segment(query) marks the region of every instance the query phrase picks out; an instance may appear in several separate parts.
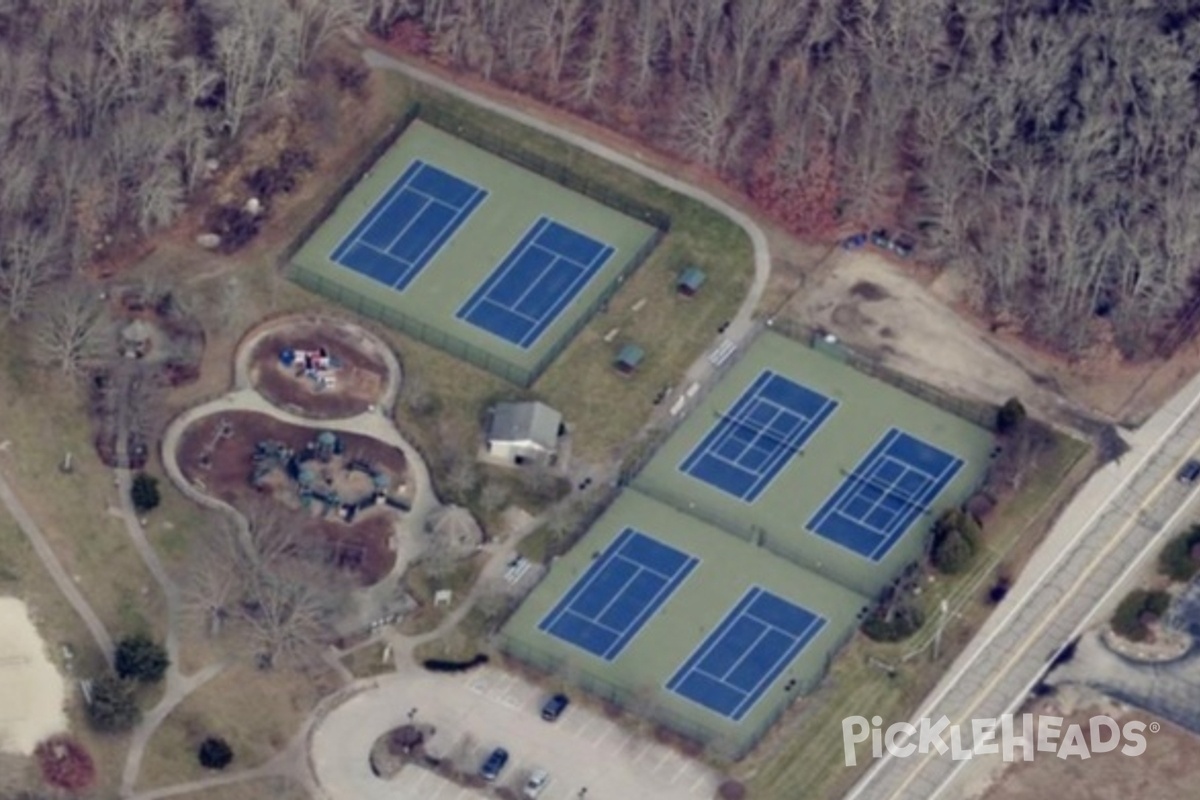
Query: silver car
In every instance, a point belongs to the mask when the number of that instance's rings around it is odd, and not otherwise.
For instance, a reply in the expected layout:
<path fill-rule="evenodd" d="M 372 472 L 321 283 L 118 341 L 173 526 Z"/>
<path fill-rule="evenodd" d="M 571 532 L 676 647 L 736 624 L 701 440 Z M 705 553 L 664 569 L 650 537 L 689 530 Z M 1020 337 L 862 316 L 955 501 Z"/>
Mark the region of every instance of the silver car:
<path fill-rule="evenodd" d="M 546 770 L 536 769 L 530 775 L 523 789 L 523 796 L 532 800 L 539 796 L 549 782 L 550 776 Z"/>

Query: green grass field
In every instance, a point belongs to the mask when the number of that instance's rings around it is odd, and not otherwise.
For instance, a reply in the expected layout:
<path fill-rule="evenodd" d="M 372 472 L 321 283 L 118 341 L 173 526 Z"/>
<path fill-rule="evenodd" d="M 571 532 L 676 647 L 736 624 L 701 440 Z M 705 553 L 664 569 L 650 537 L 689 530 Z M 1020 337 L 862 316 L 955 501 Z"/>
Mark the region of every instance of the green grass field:
<path fill-rule="evenodd" d="M 867 604 L 867 599 L 816 574 L 804 570 L 634 490 L 626 490 L 571 552 L 555 562 L 549 574 L 510 620 L 502 633 L 505 649 L 519 659 L 549 669 L 571 682 L 714 746 L 722 754 L 744 752 L 803 689 L 815 686 L 826 670 L 830 655 L 854 632 L 857 612 Z M 826 618 L 826 624 L 738 724 L 663 688 L 666 682 L 744 594 L 755 584 Z M 613 662 L 606 662 L 537 629 L 537 625 L 603 549 L 626 527 L 634 528 L 699 558 L 699 564 Z M 782 687 L 792 678 L 800 688 L 789 692 Z"/>
<path fill-rule="evenodd" d="M 854 370 L 836 359 L 768 331 L 758 338 L 745 354 L 650 461 L 633 484 L 643 492 L 709 520 L 724 529 L 751 540 L 761 539 L 766 547 L 861 594 L 874 598 L 905 564 L 922 558 L 925 532 L 940 510 L 960 504 L 980 484 L 993 440 L 989 432 Z M 804 529 L 805 524 L 867 452 L 893 425 L 967 461 L 954 479 L 937 497 L 934 506 L 911 527 L 879 562 L 872 562 L 852 551 Z M 746 503 L 678 470 L 682 461 L 753 380 L 767 368 L 838 401 L 839 406 L 753 503 Z"/>
<path fill-rule="evenodd" d="M 292 260 L 297 279 L 306 284 L 332 284 L 322 290 L 361 312 L 382 305 L 381 317 L 455 354 L 474 353 L 481 364 L 508 377 L 523 375 L 535 376 L 622 275 L 633 266 L 655 233 L 654 228 L 483 150 L 417 119 L 372 167 Z M 454 317 L 457 311 L 541 216 L 547 216 L 617 249 L 611 258 L 527 350 Z M 330 253 L 416 158 L 442 168 L 488 191 L 488 195 L 404 291 L 395 290 L 331 260 Z"/>

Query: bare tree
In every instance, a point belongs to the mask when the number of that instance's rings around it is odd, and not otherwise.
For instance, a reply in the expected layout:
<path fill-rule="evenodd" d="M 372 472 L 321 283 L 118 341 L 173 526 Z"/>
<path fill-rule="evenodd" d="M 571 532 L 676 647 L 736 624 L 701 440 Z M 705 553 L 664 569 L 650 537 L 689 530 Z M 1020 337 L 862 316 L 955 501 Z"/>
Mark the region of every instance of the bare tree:
<path fill-rule="evenodd" d="M 572 93 L 575 100 L 586 107 L 591 106 L 596 100 L 600 92 L 609 86 L 612 70 L 609 62 L 612 57 L 619 22 L 618 13 L 621 9 L 618 0 L 603 0 L 594 6 L 591 23 L 592 33 L 581 69 L 581 73 Z"/>
<path fill-rule="evenodd" d="M 0 231 L 4 237 L 0 244 L 0 297 L 5 303 L 8 319 L 15 320 L 21 317 L 31 303 L 38 288 L 56 277 L 61 271 L 60 267 L 62 255 L 55 243 L 52 231 L 41 230 L 27 223 L 17 222 L 9 231 Z"/>
<path fill-rule="evenodd" d="M 445 506 L 433 513 L 427 523 L 426 542 L 422 560 L 430 574 L 441 576 L 448 574 L 457 562 L 475 551 L 482 542 L 482 529 L 469 510 L 460 506 Z"/>
<path fill-rule="evenodd" d="M 236 3 L 229 9 L 231 21 L 216 33 L 217 64 L 224 83 L 224 127 L 229 136 L 238 134 L 244 119 L 266 98 L 280 91 L 287 85 L 299 66 L 301 41 L 290 8 L 274 2 Z"/>
<path fill-rule="evenodd" d="M 266 501 L 247 505 L 244 521 L 219 525 L 208 532 L 210 540 L 198 546 L 184 598 L 190 611 L 202 619 L 212 634 L 228 631 L 261 666 L 302 665 L 311 661 L 332 635 L 332 623 L 348 601 L 348 589 L 329 567 L 309 557 L 300 538 L 301 522 L 276 504 Z"/>
<path fill-rule="evenodd" d="M 446 488 L 454 497 L 463 498 L 470 494 L 479 485 L 479 476 L 477 468 L 469 456 L 459 449 L 455 448 L 457 454 L 453 457 L 452 464 L 447 473 L 446 480 Z"/>
<path fill-rule="evenodd" d="M 731 137 L 731 125 L 739 104 L 739 98 L 728 75 L 717 74 L 710 79 L 694 83 L 690 86 L 676 125 L 675 136 L 682 154 L 707 166 L 716 166 L 721 162 Z"/>
<path fill-rule="evenodd" d="M 373 13 L 390 11 L 380 8 L 365 10 L 357 0 L 295 0 L 292 13 L 287 15 L 288 24 L 294 28 L 292 35 L 295 39 L 296 73 L 301 74 L 307 73 L 318 53 L 335 35 L 348 29 L 356 29 L 365 26 Z"/>
<path fill-rule="evenodd" d="M 32 332 L 33 355 L 38 362 L 55 368 L 65 375 L 72 376 L 111 357 L 115 348 L 115 332 L 106 308 L 96 289 L 81 282 L 72 281 L 53 292 L 41 303 Z"/>
<path fill-rule="evenodd" d="M 480 509 L 486 514 L 490 514 L 499 511 L 509 502 L 510 493 L 508 488 L 500 482 L 492 480 L 493 481 L 485 481 L 481 490 L 479 500 Z"/>

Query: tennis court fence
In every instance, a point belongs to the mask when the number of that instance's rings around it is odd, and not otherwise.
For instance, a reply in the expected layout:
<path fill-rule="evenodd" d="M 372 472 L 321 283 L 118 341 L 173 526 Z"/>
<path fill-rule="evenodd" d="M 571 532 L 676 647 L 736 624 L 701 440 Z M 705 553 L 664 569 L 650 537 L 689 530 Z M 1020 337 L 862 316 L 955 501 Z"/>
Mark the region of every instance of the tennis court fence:
<path fill-rule="evenodd" d="M 855 347 L 839 339 L 829 340 L 827 332 L 792 319 L 778 318 L 771 323 L 774 331 L 800 342 L 819 352 L 843 362 L 863 373 L 876 378 L 945 411 L 989 430 L 994 429 L 998 406 L 987 402 L 956 396 L 903 374 L 883 364 L 880 358 Z"/>
<path fill-rule="evenodd" d="M 670 216 L 663 211 L 630 198 L 603 183 L 591 180 L 558 163 L 512 144 L 434 103 L 414 103 L 380 140 L 367 150 L 347 179 L 333 191 L 316 214 L 304 226 L 282 254 L 280 263 L 292 280 L 303 287 L 353 309 L 357 313 L 377 320 L 480 368 L 491 372 L 521 387 L 531 386 L 610 299 L 624 282 L 652 253 L 670 229 Z M 448 334 L 437 326 L 422 321 L 314 271 L 292 262 L 292 258 L 358 183 L 364 174 L 396 141 L 416 118 L 630 216 L 648 223 L 656 230 L 569 327 L 533 365 L 523 365 Z"/>
<path fill-rule="evenodd" d="M 671 216 L 660 209 L 631 197 L 603 182 L 589 179 L 584 174 L 496 135 L 485 127 L 452 111 L 444 105 L 428 102 L 421 105 L 420 120 L 508 161 L 512 162 L 578 193 L 585 195 L 626 215 L 644 222 L 665 233 L 671 228 Z"/>
<path fill-rule="evenodd" d="M 360 182 L 367 170 L 387 152 L 420 114 L 421 110 L 420 104 L 413 104 L 387 130 L 383 136 L 371 146 L 365 149 L 358 161 L 346 174 L 346 178 L 330 193 L 318 210 L 300 229 L 298 233 L 281 254 L 278 264 L 285 271 L 291 270 L 291 277 L 296 278 L 296 268 L 291 263 L 293 257 L 318 229 L 332 214 L 350 191 Z"/>

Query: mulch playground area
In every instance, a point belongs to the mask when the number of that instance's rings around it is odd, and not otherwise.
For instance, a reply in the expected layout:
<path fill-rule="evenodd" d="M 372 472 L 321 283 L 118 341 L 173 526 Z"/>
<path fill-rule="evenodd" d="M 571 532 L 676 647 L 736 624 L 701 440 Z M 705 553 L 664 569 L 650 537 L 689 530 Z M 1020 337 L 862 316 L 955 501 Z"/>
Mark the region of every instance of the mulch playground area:
<path fill-rule="evenodd" d="M 368 586 L 388 574 L 396 562 L 391 543 L 397 511 L 403 509 L 411 495 L 406 461 L 401 451 L 369 437 L 338 432 L 337 449 L 322 453 L 314 446 L 322 435 L 319 430 L 289 424 L 260 413 L 237 411 L 203 417 L 183 432 L 176 457 L 186 479 L 198 488 L 241 510 L 267 497 L 303 521 L 300 539 L 313 547 L 308 551 L 337 567 L 354 573 L 359 582 Z M 374 502 L 375 495 L 387 498 L 387 502 Z"/>
<path fill-rule="evenodd" d="M 319 419 L 348 417 L 363 413 L 380 402 L 387 380 L 387 367 L 381 354 L 375 352 L 375 345 L 354 331 L 329 322 L 298 321 L 286 330 L 267 335 L 257 342 L 250 355 L 250 379 L 255 389 L 274 405 L 303 416 Z M 301 362 L 285 364 L 281 356 L 285 352 L 299 353 L 322 352 L 327 352 L 333 366 L 321 375 L 307 374 Z"/>

